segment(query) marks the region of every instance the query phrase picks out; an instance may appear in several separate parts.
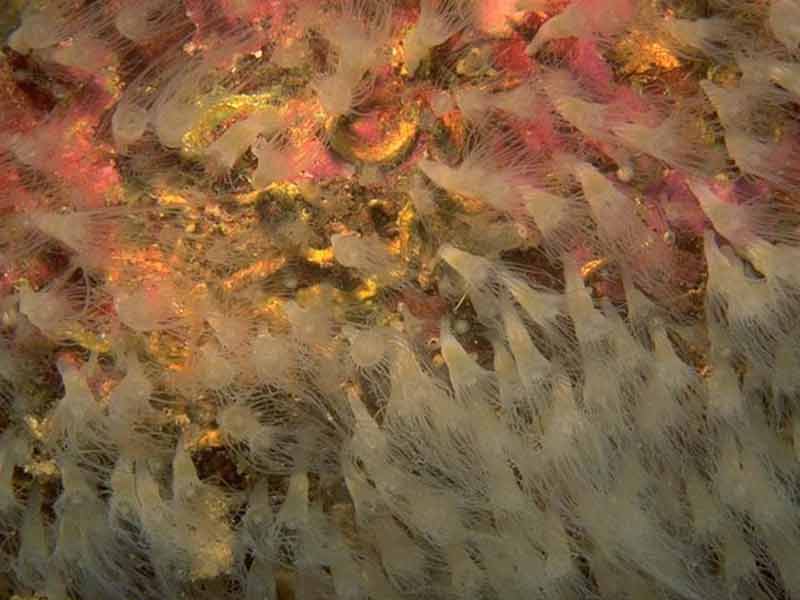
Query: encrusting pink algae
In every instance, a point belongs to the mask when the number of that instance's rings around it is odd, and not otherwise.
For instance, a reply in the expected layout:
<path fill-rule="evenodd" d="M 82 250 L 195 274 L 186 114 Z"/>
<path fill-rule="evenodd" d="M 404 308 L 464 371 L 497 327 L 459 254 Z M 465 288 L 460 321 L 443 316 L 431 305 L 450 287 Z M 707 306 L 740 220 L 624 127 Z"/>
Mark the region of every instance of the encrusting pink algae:
<path fill-rule="evenodd" d="M 8 0 L 0 10 L 0 519 L 0 598 L 66 600 L 322 600 L 585 600 L 779 600 L 800 597 L 800 331 L 800 126 L 800 3 L 796 0 Z"/>

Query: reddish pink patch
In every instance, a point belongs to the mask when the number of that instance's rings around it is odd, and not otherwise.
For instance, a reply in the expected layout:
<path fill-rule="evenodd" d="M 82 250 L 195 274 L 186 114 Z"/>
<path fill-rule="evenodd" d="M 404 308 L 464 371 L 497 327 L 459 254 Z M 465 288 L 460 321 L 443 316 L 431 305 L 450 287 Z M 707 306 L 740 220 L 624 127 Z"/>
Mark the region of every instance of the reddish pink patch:
<path fill-rule="evenodd" d="M 59 369 L 62 373 L 65 369 L 68 370 L 73 369 L 78 371 L 82 367 L 83 361 L 77 352 L 70 350 L 63 350 L 58 352 L 56 362 L 59 366 Z"/>
<path fill-rule="evenodd" d="M 665 176 L 658 184 L 644 194 L 648 201 L 648 222 L 658 231 L 664 231 L 668 228 L 686 231 L 696 235 L 701 235 L 706 227 L 707 220 L 699 204 L 689 189 L 686 179 L 680 172 L 672 171 Z"/>
<path fill-rule="evenodd" d="M 525 14 L 520 23 L 521 27 L 528 30 L 536 31 L 549 17 L 543 13 L 530 11 Z M 550 2 L 548 8 L 548 12 L 559 12 L 561 8 L 557 8 L 553 5 L 556 3 Z"/>
<path fill-rule="evenodd" d="M 315 139 L 306 143 L 301 150 L 302 154 L 312 157 L 310 161 L 304 166 L 305 175 L 315 181 L 347 176 L 350 174 L 349 166 L 342 162 L 337 160 L 325 146 L 321 141 Z"/>
<path fill-rule="evenodd" d="M 420 290 L 410 288 L 404 290 L 400 297 L 400 301 L 406 306 L 414 317 L 427 321 L 433 321 L 438 322 L 448 310 L 448 303 L 440 296 L 426 294 Z"/>
<path fill-rule="evenodd" d="M 373 71 L 375 77 L 373 86 L 368 99 L 369 104 L 392 104 L 403 92 L 403 83 L 398 78 L 390 64 L 383 64 L 376 67 Z"/>
<path fill-rule="evenodd" d="M 271 28 L 276 29 L 282 27 L 285 21 L 287 15 L 289 3 L 284 0 L 221 0 L 222 7 L 229 19 L 234 20 L 238 18 L 242 19 L 248 22 L 256 22 L 269 19 L 271 23 Z"/>
<path fill-rule="evenodd" d="M 113 163 L 108 157 L 110 149 L 96 143 L 94 136 L 95 132 L 94 127 L 84 126 L 74 132 L 64 131 L 59 144 L 54 147 L 52 152 L 53 172 L 75 189 L 76 208 L 98 208 L 104 205 L 108 195 L 122 183 Z M 67 127 L 72 123 L 66 122 Z"/>
<path fill-rule="evenodd" d="M 215 33 L 219 34 L 232 26 L 238 19 L 234 14 L 232 3 L 226 0 L 184 0 L 187 16 L 197 28 L 193 39 L 201 44 L 213 39 Z"/>
<path fill-rule="evenodd" d="M 36 257 L 27 267 L 24 274 L 34 289 L 38 289 L 54 279 L 57 275 L 59 270 L 59 266 L 58 262 L 50 261 L 41 257 Z"/>
<path fill-rule="evenodd" d="M 403 5 L 394 9 L 392 13 L 392 21 L 393 29 L 400 30 L 415 24 L 418 20 L 419 16 L 419 9 L 412 6 Z"/>
<path fill-rule="evenodd" d="M 753 180 L 739 179 L 732 185 L 732 191 L 736 202 L 755 201 L 767 201 L 772 192 L 770 185 L 766 182 L 762 180 Z M 795 155 L 795 161 L 797 160 Z"/>
<path fill-rule="evenodd" d="M 37 109 L 36 102 L 23 92 L 18 82 L 13 80 L 12 68 L 5 62 L 0 68 L 0 84 L 2 84 L 2 93 L 0 93 L 0 131 L 6 134 L 27 131 L 35 127 L 43 115 L 44 111 Z"/>
<path fill-rule="evenodd" d="M 534 153 L 551 152 L 557 149 L 561 146 L 561 140 L 556 132 L 552 116 L 549 113 L 542 111 L 533 119 L 525 122 L 520 128 L 520 132 L 527 148 Z"/>
<path fill-rule="evenodd" d="M 32 211 L 40 206 L 40 202 L 38 198 L 29 192 L 26 188 L 17 169 L 9 165 L 5 165 L 4 170 L 0 170 L 0 215 L 4 216 L 14 212 L 21 213 Z"/>
<path fill-rule="evenodd" d="M 501 35 L 510 32 L 510 19 L 522 17 L 522 12 L 516 9 L 517 0 L 479 0 L 475 7 L 476 27 L 486 33 L 497 35 Z"/>
<path fill-rule="evenodd" d="M 648 98 L 644 97 L 636 92 L 632 88 L 625 86 L 617 86 L 613 93 L 613 96 L 610 103 L 612 107 L 611 114 L 620 116 L 619 121 L 640 121 L 644 119 L 647 126 L 656 126 L 659 115 L 654 102 L 648 103 Z"/>
<path fill-rule="evenodd" d="M 591 40 L 580 39 L 575 41 L 568 56 L 568 63 L 570 68 L 581 81 L 594 92 L 601 95 L 610 95 L 614 90 L 612 70 L 599 51 L 595 42 Z"/>
<path fill-rule="evenodd" d="M 577 244 L 573 250 L 572 254 L 575 261 L 579 268 L 584 264 L 590 261 L 598 258 L 592 248 L 587 244 Z"/>
<path fill-rule="evenodd" d="M 382 137 L 382 129 L 380 119 L 380 113 L 373 112 L 359 118 L 351 124 L 350 128 L 353 133 L 363 142 L 371 144 L 378 143 Z"/>
<path fill-rule="evenodd" d="M 535 63 L 526 51 L 527 44 L 523 38 L 515 32 L 510 39 L 504 40 L 499 43 L 494 50 L 494 63 L 498 68 L 511 75 L 522 77 L 527 77 L 535 70 Z"/>
<path fill-rule="evenodd" d="M 4 270 L 0 274 L 0 298 L 5 298 L 14 292 L 14 282 L 22 275 L 12 267 L 5 271 L 2 266 L 7 262 L 4 257 L 0 256 L 0 269 Z"/>

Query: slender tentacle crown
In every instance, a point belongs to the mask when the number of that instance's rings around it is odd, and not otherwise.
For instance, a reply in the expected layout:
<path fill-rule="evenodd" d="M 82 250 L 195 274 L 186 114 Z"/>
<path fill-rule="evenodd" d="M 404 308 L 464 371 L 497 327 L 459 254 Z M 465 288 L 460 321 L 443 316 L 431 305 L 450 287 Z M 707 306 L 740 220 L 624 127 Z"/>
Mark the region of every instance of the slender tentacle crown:
<path fill-rule="evenodd" d="M 791 0 L 0 0 L 0 541 L 0 598 L 63 600 L 585 600 L 800 600 L 800 1 Z"/>

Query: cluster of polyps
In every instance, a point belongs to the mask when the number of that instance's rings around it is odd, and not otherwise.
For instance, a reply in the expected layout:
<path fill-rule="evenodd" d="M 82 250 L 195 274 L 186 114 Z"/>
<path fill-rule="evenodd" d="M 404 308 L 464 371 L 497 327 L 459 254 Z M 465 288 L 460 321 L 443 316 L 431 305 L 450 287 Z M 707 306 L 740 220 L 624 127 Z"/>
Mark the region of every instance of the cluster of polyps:
<path fill-rule="evenodd" d="M 713 2 L 714 14 L 695 18 L 628 0 L 523 1 L 503 0 L 160 0 L 105 2 L 31 2 L 7 42 L 16 63 L 0 72 L 11 99 L 0 101 L 0 314 L 0 570 L 21 596 L 112 599 L 219 598 L 365 598 L 663 598 L 711 599 L 800 597 L 800 405 L 800 288 L 799 5 L 797 1 Z M 715 65 L 694 87 L 634 89 L 609 63 L 618 42 L 634 34 L 686 66 L 679 78 L 694 80 L 701 60 Z M 414 129 L 406 145 L 383 140 L 399 115 Z M 376 162 L 364 148 L 392 156 Z"/>

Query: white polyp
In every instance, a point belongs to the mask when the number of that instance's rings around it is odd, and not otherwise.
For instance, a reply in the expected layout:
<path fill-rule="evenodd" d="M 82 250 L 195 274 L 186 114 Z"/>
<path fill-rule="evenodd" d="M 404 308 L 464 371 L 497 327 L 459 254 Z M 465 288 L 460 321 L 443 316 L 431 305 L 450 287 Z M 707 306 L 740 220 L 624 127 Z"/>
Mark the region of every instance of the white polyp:
<path fill-rule="evenodd" d="M 293 39 L 280 41 L 273 52 L 271 60 L 274 64 L 280 67 L 289 69 L 294 68 L 300 68 L 309 57 L 309 47 L 307 43 L 304 39 Z"/>
<path fill-rule="evenodd" d="M 726 88 L 709 80 L 702 80 L 699 85 L 716 111 L 719 118 L 727 133 L 729 128 L 737 129 L 746 123 L 754 104 L 757 100 L 751 95 L 752 91 L 751 87 L 743 84 L 735 88 Z"/>
<path fill-rule="evenodd" d="M 39 578 L 44 576 L 48 568 L 51 549 L 47 539 L 45 528 L 42 516 L 42 497 L 39 483 L 35 481 L 30 494 L 23 515 L 19 533 L 20 546 L 17 554 L 16 567 L 17 576 L 30 585 L 34 585 Z"/>
<path fill-rule="evenodd" d="M 147 110 L 141 107 L 123 102 L 119 102 L 112 116 L 111 127 L 112 125 L 112 133 L 117 148 L 124 149 L 128 146 L 138 141 L 143 135 L 146 130 L 149 120 L 149 114 Z"/>
<path fill-rule="evenodd" d="M 548 42 L 554 40 L 575 35 L 579 37 L 582 32 L 578 24 L 579 10 L 571 10 L 568 8 L 547 20 L 538 30 L 533 39 L 527 47 L 526 50 L 529 55 L 534 55 Z"/>
<path fill-rule="evenodd" d="M 538 110 L 542 110 L 536 95 L 536 89 L 530 84 L 524 83 L 508 91 L 495 94 L 491 99 L 491 103 L 496 107 L 518 118 L 526 120 Z"/>
<path fill-rule="evenodd" d="M 673 18 L 664 19 L 663 28 L 681 44 L 694 48 L 712 56 L 719 53 L 715 43 L 727 42 L 735 31 L 731 22 L 723 17 L 713 17 L 693 20 Z"/>
<path fill-rule="evenodd" d="M 120 322 L 137 332 L 157 331 L 167 328 L 171 322 L 177 318 L 176 307 L 170 299 L 166 291 L 155 290 L 149 293 L 147 290 L 140 289 L 132 291 L 123 291 L 115 295 L 114 306 Z"/>
<path fill-rule="evenodd" d="M 403 418 L 413 418 L 425 413 L 431 402 L 435 402 L 442 392 L 422 369 L 413 352 L 405 346 L 401 346 L 395 354 L 391 366 L 391 390 L 388 401 L 387 412 L 390 418 L 396 417 Z"/>
<path fill-rule="evenodd" d="M 578 1 L 571 3 L 563 10 L 549 19 L 540 27 L 526 51 L 533 56 L 546 42 L 567 37 L 587 38 L 609 36 L 618 32 L 626 26 L 631 16 L 628 12 L 626 2 L 613 2 L 600 14 L 595 6 L 591 3 Z"/>
<path fill-rule="evenodd" d="M 23 466 L 30 456 L 30 449 L 25 439 L 17 435 L 10 428 L 0 434 L 0 523 L 11 513 L 12 509 L 16 508 L 17 502 L 14 491 L 13 480 L 15 466 Z"/>
<path fill-rule="evenodd" d="M 566 198 L 528 186 L 522 186 L 520 190 L 524 203 L 525 210 L 534 220 L 545 240 L 555 232 L 563 225 L 568 216 L 568 208 L 569 202 Z"/>
<path fill-rule="evenodd" d="M 409 74 L 413 74 L 417 69 L 422 60 L 428 53 L 430 49 L 421 38 L 417 24 L 409 29 L 404 39 L 403 44 L 406 68 Z"/>
<path fill-rule="evenodd" d="M 236 441 L 249 442 L 265 432 L 264 428 L 259 421 L 258 416 L 252 408 L 243 403 L 229 404 L 220 410 L 217 417 L 217 421 L 222 432 L 229 436 Z"/>
<path fill-rule="evenodd" d="M 38 329 L 44 333 L 55 334 L 64 323 L 66 318 L 71 312 L 70 308 L 63 297 L 48 290 L 33 291 L 27 283 L 21 285 L 18 293 L 19 303 L 19 311 Z"/>
<path fill-rule="evenodd" d="M 362 237 L 354 234 L 333 234 L 330 239 L 335 259 L 343 266 L 360 270 L 370 275 L 379 275 L 384 274 L 391 268 L 392 258 L 384 245 L 377 236 Z"/>
<path fill-rule="evenodd" d="M 739 581 L 750 578 L 755 572 L 757 568 L 755 558 L 747 543 L 736 529 L 728 529 L 725 534 L 722 546 L 722 565 L 725 581 L 731 593 L 735 593 Z"/>
<path fill-rule="evenodd" d="M 414 208 L 419 215 L 424 216 L 430 216 L 436 212 L 437 206 L 432 191 L 426 187 L 420 176 L 415 176 L 413 180 L 409 192 Z"/>
<path fill-rule="evenodd" d="M 114 56 L 110 48 L 93 35 L 77 35 L 67 42 L 47 51 L 50 60 L 65 67 L 78 69 L 91 73 L 96 73 L 114 61 Z"/>
<path fill-rule="evenodd" d="M 595 308 L 590 293 L 586 288 L 573 257 L 568 257 L 565 261 L 565 293 L 568 310 L 575 324 L 578 341 L 584 349 L 591 344 L 608 338 L 611 333 L 611 327 L 606 317 Z"/>
<path fill-rule="evenodd" d="M 169 148 L 178 148 L 182 146 L 185 134 L 194 126 L 200 114 L 200 107 L 194 100 L 191 87 L 197 83 L 191 76 L 187 75 L 176 82 L 172 83 L 154 107 L 155 115 L 152 122 L 158 137 L 162 144 Z M 199 77 L 201 73 L 191 73 Z M 181 89 L 182 85 L 190 89 Z"/>
<path fill-rule="evenodd" d="M 757 70 L 764 70 L 774 82 L 786 89 L 796 96 L 800 98 L 800 64 L 792 62 L 780 61 L 769 61 L 765 59 L 763 64 L 753 66 Z"/>
<path fill-rule="evenodd" d="M 153 23 L 159 12 L 164 12 L 173 9 L 167 6 L 168 0 L 142 0 L 140 1 L 128 1 L 118 12 L 114 20 L 114 25 L 121 34 L 132 41 L 142 43 L 162 33 L 162 29 Z"/>
<path fill-rule="evenodd" d="M 388 350 L 388 341 L 386 335 L 380 330 L 374 328 L 372 329 L 357 331 L 352 331 L 349 336 L 350 346 L 350 354 L 353 361 L 359 368 L 368 368 L 376 365 L 383 361 Z"/>
<path fill-rule="evenodd" d="M 722 200 L 707 184 L 695 179 L 690 179 L 688 183 L 692 192 L 697 199 L 703 211 L 710 220 L 718 232 L 733 243 L 747 243 L 753 235 L 748 226 L 749 224 L 743 209 L 732 203 Z"/>
<path fill-rule="evenodd" d="M 54 426 L 59 433 L 70 436 L 87 429 L 90 424 L 98 419 L 100 415 L 100 408 L 89 385 L 85 374 L 78 369 L 63 362 L 59 367 L 64 388 L 64 394 L 56 406 L 52 414 Z"/>
<path fill-rule="evenodd" d="M 463 86 L 456 89 L 454 93 L 455 97 L 455 103 L 461 111 L 468 119 L 476 121 L 486 114 L 486 112 L 490 107 L 491 99 L 489 94 L 479 88 L 472 86 Z"/>
<path fill-rule="evenodd" d="M 212 170 L 223 173 L 230 171 L 238 160 L 256 141 L 259 135 L 270 136 L 277 132 L 281 125 L 281 117 L 279 111 L 273 108 L 266 108 L 258 111 L 244 119 L 232 125 L 204 151 Z M 254 151 L 257 157 L 260 148 Z"/>
<path fill-rule="evenodd" d="M 410 28 L 404 40 L 404 46 L 407 70 L 413 74 L 420 62 L 428 53 L 430 49 L 441 44 L 466 25 L 469 14 L 467 9 L 468 4 L 460 0 L 421 0 L 420 5 L 420 15 L 416 24 Z"/>
<path fill-rule="evenodd" d="M 800 415 L 794 414 L 792 420 L 792 437 L 795 459 L 800 462 Z"/>
<path fill-rule="evenodd" d="M 733 253 L 730 247 L 720 248 L 715 241 L 713 231 L 706 231 L 704 245 L 709 274 L 709 292 L 721 294 L 727 303 L 728 318 L 732 321 L 743 323 L 766 322 L 771 312 L 771 299 L 770 290 L 767 282 L 749 277 L 745 272 L 741 259 Z"/>
<path fill-rule="evenodd" d="M 257 556 L 253 561 L 247 573 L 244 592 L 244 600 L 262 600 L 266 599 L 277 598 L 277 585 L 271 562 Z"/>
<path fill-rule="evenodd" d="M 461 335 L 465 335 L 471 329 L 471 325 L 469 321 L 465 319 L 456 319 L 453 323 L 453 330 L 456 334 Z"/>
<path fill-rule="evenodd" d="M 450 544 L 445 551 L 446 560 L 450 572 L 451 584 L 458 597 L 463 598 L 473 598 L 479 596 L 481 587 L 485 576 L 462 546 L 458 544 Z"/>
<path fill-rule="evenodd" d="M 130 425 L 132 421 L 142 416 L 150 410 L 149 400 L 154 392 L 154 387 L 145 372 L 141 363 L 134 353 L 129 353 L 126 359 L 126 373 L 122 380 L 116 385 L 109 395 L 108 399 L 110 416 Z"/>
<path fill-rule="evenodd" d="M 726 129 L 725 142 L 729 154 L 736 164 L 743 172 L 763 177 L 766 169 L 774 169 L 775 175 L 780 178 L 781 168 L 769 164 L 768 160 L 769 146 L 765 143 L 739 129 Z"/>
<path fill-rule="evenodd" d="M 264 529 L 272 524 L 274 517 L 272 509 L 270 487 L 268 481 L 262 479 L 256 483 L 248 498 L 248 508 L 242 520 L 243 524 L 249 535 L 255 537 L 259 536 Z"/>
<path fill-rule="evenodd" d="M 430 101 L 430 105 L 434 115 L 440 118 L 454 109 L 455 105 L 453 98 L 449 92 L 441 90 L 437 90 L 431 93 Z"/>
<path fill-rule="evenodd" d="M 293 361 L 293 351 L 286 337 L 273 336 L 265 332 L 256 337 L 252 342 L 251 357 L 251 362 L 258 377 L 266 381 L 277 380 L 287 380 Z"/>
<path fill-rule="evenodd" d="M 721 524 L 722 514 L 722 508 L 716 500 L 706 483 L 695 469 L 690 469 L 686 477 L 686 494 L 691 514 L 692 522 L 699 538 L 703 540 L 707 536 L 713 535 Z"/>
<path fill-rule="evenodd" d="M 412 586 L 426 576 L 424 570 L 426 565 L 425 554 L 410 538 L 406 532 L 391 518 L 384 518 L 380 520 L 381 534 L 375 538 L 380 551 L 382 564 L 391 580 L 401 586 Z"/>
<path fill-rule="evenodd" d="M 84 251 L 91 240 L 91 233 L 89 225 L 91 214 L 78 212 L 68 213 L 35 213 L 30 216 L 31 223 L 42 232 L 73 250 L 79 252 Z"/>
<path fill-rule="evenodd" d="M 505 303 L 501 310 L 506 337 L 517 366 L 518 376 L 521 382 L 530 390 L 549 372 L 549 363 L 534 344 L 528 331 L 516 310 L 510 303 Z"/>
<path fill-rule="evenodd" d="M 459 193 L 461 188 L 457 181 L 459 175 L 458 170 L 439 162 L 423 158 L 417 164 L 421 171 L 437 186 L 448 191 Z"/>
<path fill-rule="evenodd" d="M 367 71 L 376 66 L 381 57 L 380 49 L 388 40 L 391 24 L 391 6 L 382 4 L 370 4 L 361 0 L 340 0 L 341 14 L 322 25 L 323 33 L 334 45 L 339 52 L 339 64 L 352 72 L 355 77 L 359 78 Z"/>
<path fill-rule="evenodd" d="M 632 202 L 609 180 L 594 167 L 586 163 L 579 163 L 575 170 L 586 198 L 591 208 L 599 227 L 603 230 L 611 243 L 623 241 L 629 237 L 631 233 L 630 227 L 636 213 Z"/>
<path fill-rule="evenodd" d="M 322 108 L 329 117 L 339 117 L 345 115 L 351 111 L 355 102 L 356 90 L 359 80 L 354 80 L 341 73 L 334 73 L 327 76 L 317 79 L 312 85 Z"/>
<path fill-rule="evenodd" d="M 554 326 L 559 316 L 565 314 L 566 308 L 564 296 L 555 292 L 545 291 L 537 291 L 515 276 L 505 273 L 501 277 L 504 284 L 530 320 L 543 326 L 550 327 Z"/>
<path fill-rule="evenodd" d="M 440 331 L 441 353 L 448 368 L 450 379 L 458 399 L 468 404 L 474 401 L 487 401 L 492 399 L 483 395 L 491 389 L 486 387 L 487 381 L 492 374 L 480 366 L 466 351 L 451 332 L 449 321 L 446 317 L 440 324 Z"/>
<path fill-rule="evenodd" d="M 205 318 L 213 330 L 215 336 L 223 348 L 229 352 L 236 353 L 246 346 L 249 340 L 250 335 L 249 328 L 250 326 L 247 320 L 235 316 L 227 315 L 213 311 Z"/>
<path fill-rule="evenodd" d="M 460 539 L 464 532 L 464 527 L 460 521 L 456 499 L 452 494 L 433 489 L 418 483 L 415 487 L 404 491 L 413 502 L 413 509 L 408 516 L 408 524 L 415 529 L 416 533 L 441 544 L 454 539 Z"/>
<path fill-rule="evenodd" d="M 492 269 L 491 264 L 484 258 L 461 250 L 449 244 L 443 244 L 439 249 L 438 256 L 454 269 L 470 286 L 477 290 L 483 286 L 488 282 Z"/>
<path fill-rule="evenodd" d="M 72 461 L 68 459 L 59 460 L 59 466 L 61 473 L 63 492 L 63 497 L 73 501 L 86 501 L 95 498 L 95 493 L 84 472 L 81 468 Z"/>
<path fill-rule="evenodd" d="M 616 172 L 617 178 L 624 183 L 629 183 L 633 178 L 634 174 L 634 170 L 632 165 L 628 164 L 620 167 Z"/>
<path fill-rule="evenodd" d="M 728 363 L 718 360 L 713 366 L 713 370 L 706 383 L 710 408 L 715 418 L 730 422 L 736 421 L 744 417 L 746 401 L 739 386 L 737 375 L 733 369 Z"/>
<path fill-rule="evenodd" d="M 548 511 L 545 516 L 545 536 L 547 552 L 547 558 L 545 564 L 545 572 L 548 578 L 556 580 L 575 574 L 575 567 L 572 560 L 572 552 L 569 542 L 569 538 L 559 515 L 553 511 Z"/>
<path fill-rule="evenodd" d="M 613 127 L 612 131 L 627 147 L 636 151 L 648 154 L 672 166 L 692 166 L 686 159 L 681 137 L 681 134 L 668 119 L 656 127 L 651 127 L 638 123 L 627 123 Z M 632 167 L 628 165 L 620 169 L 622 176 L 617 175 L 622 182 L 630 181 L 632 173 Z"/>
<path fill-rule="evenodd" d="M 110 516 L 117 516 L 125 518 L 130 518 L 135 514 L 136 508 L 136 482 L 133 461 L 125 456 L 120 456 L 117 460 L 111 473 L 110 481 L 111 489 L 110 507 L 109 508 Z"/>
<path fill-rule="evenodd" d="M 768 16 L 768 23 L 776 39 L 782 44 L 791 52 L 797 52 L 800 48 L 800 2 L 797 0 L 774 0 L 769 3 Z"/>
<path fill-rule="evenodd" d="M 63 35 L 62 29 L 57 22 L 58 17 L 49 15 L 44 11 L 39 13 L 33 13 L 25 15 L 20 26 L 8 37 L 8 45 L 17 52 L 25 54 L 32 50 L 43 49 L 54 45 L 60 41 Z"/>
<path fill-rule="evenodd" d="M 329 342 L 333 334 L 333 323 L 331 311 L 326 306 L 318 306 L 302 307 L 293 301 L 286 302 L 285 309 L 291 327 L 292 337 L 298 342 L 307 346 L 324 345 Z"/>
<path fill-rule="evenodd" d="M 275 138 L 257 138 L 251 149 L 258 161 L 258 165 L 252 176 L 252 182 L 255 189 L 262 189 L 277 181 L 290 177 L 294 172 L 295 162 L 289 148 L 282 147 Z"/>
<path fill-rule="evenodd" d="M 353 435 L 350 446 L 350 450 L 355 458 L 365 461 L 369 465 L 379 465 L 387 460 L 388 454 L 387 435 L 379 427 L 377 423 L 367 410 L 360 395 L 353 393 L 350 387 L 347 396 L 349 406 L 354 418 L 353 427 Z"/>
<path fill-rule="evenodd" d="M 300 471 L 292 474 L 289 479 L 288 487 L 284 501 L 279 510 L 276 519 L 277 522 L 289 527 L 301 527 L 307 523 L 309 518 L 309 481 L 307 472 Z"/>
<path fill-rule="evenodd" d="M 216 343 L 209 342 L 197 349 L 197 355 L 195 367 L 199 382 L 202 386 L 212 390 L 219 390 L 234 383 L 239 372 L 237 365 L 228 357 Z"/>
<path fill-rule="evenodd" d="M 200 480 L 195 466 L 190 453 L 185 446 L 183 440 L 179 440 L 172 464 L 172 491 L 174 500 L 181 503 L 186 503 L 196 499 L 202 484 Z"/>

